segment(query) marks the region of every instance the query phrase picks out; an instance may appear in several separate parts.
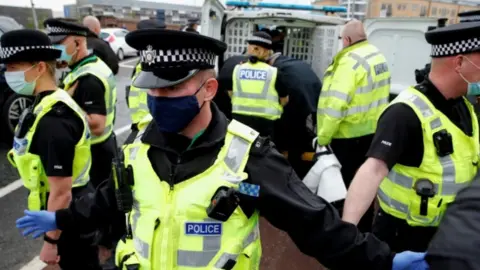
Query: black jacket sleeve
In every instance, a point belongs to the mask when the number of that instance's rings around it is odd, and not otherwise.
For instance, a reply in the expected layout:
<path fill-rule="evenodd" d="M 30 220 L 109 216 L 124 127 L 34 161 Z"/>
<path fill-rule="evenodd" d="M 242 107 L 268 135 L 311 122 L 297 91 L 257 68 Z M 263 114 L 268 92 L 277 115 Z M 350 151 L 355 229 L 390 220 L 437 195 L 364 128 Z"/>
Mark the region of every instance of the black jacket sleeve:
<path fill-rule="evenodd" d="M 459 260 L 471 266 L 468 268 L 454 268 L 457 269 L 480 269 L 480 258 L 478 255 L 478 248 L 480 245 L 480 181 L 477 177 L 470 186 L 460 191 L 457 195 L 455 200 L 448 208 L 444 216 L 436 234 L 432 240 L 428 249 L 426 260 L 432 265 L 437 261 L 442 259 L 450 261 Z"/>
<path fill-rule="evenodd" d="M 94 54 L 99 57 L 102 61 L 106 63 L 112 71 L 115 76 L 118 73 L 119 67 L 118 59 L 114 51 L 113 51 L 108 43 L 101 39 L 96 37 L 89 37 L 87 41 L 87 45 L 89 49 L 92 49 Z"/>
<path fill-rule="evenodd" d="M 108 180 L 100 184 L 94 193 L 90 193 L 79 198 L 70 204 L 69 208 L 56 211 L 56 221 L 58 229 L 63 230 L 72 231 L 80 233 L 87 233 L 104 226 L 112 223 L 119 214 L 117 207 L 115 196 L 115 189 L 113 185 L 113 181 Z"/>
<path fill-rule="evenodd" d="M 302 252 L 315 258 L 325 266 L 331 269 L 380 269 L 391 270 L 393 256 L 387 244 L 380 241 L 371 234 L 363 234 L 352 224 L 343 222 L 335 208 L 326 201 L 312 193 L 301 181 L 283 156 L 275 149 L 273 144 L 266 139 L 261 139 L 254 145 L 246 170 L 250 177 L 249 182 L 260 186 L 260 193 L 256 206 L 260 213 L 273 225 L 279 229 L 287 232 L 292 239 Z"/>

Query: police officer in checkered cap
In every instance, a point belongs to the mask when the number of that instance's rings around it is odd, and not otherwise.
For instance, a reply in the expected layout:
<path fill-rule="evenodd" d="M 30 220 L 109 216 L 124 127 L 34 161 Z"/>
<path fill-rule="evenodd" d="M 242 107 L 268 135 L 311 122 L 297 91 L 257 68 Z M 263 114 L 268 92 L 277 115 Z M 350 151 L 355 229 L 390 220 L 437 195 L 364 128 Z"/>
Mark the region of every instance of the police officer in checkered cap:
<path fill-rule="evenodd" d="M 255 129 L 263 136 L 269 136 L 274 139 L 274 133 L 275 125 L 282 116 L 284 107 L 288 103 L 289 97 L 289 89 L 285 86 L 289 84 L 285 81 L 285 77 L 280 74 L 278 68 L 271 66 L 267 61 L 272 54 L 272 38 L 268 33 L 261 31 L 253 33 L 251 38 L 247 40 L 248 45 L 247 49 L 248 61 L 235 66 L 232 76 L 232 83 L 228 93 L 230 95 L 232 104 L 232 118 L 241 122 Z M 250 91 L 250 95 L 244 95 L 245 91 Z"/>
<path fill-rule="evenodd" d="M 465 96 L 480 95 L 480 22 L 470 22 L 451 25 L 426 32 L 424 37 L 431 46 L 431 71 L 422 83 L 406 88 L 389 105 L 379 118 L 375 135 L 367 155 L 369 157 L 358 171 L 351 186 L 357 186 L 361 192 L 348 194 L 360 202 L 372 199 L 376 191 L 380 204 L 380 208 L 372 229 L 380 239 L 385 239 L 391 247 L 399 251 L 407 250 L 426 251 L 447 207 L 455 198 L 457 192 L 471 183 L 477 174 L 479 159 L 479 132 L 477 116 L 472 106 Z M 376 172 L 374 176 L 368 175 L 367 172 Z M 361 212 L 361 207 L 357 207 L 356 212 Z"/>
<path fill-rule="evenodd" d="M 125 163 L 117 169 L 127 168 L 124 173 L 117 174 L 93 195 L 73 202 L 67 210 L 29 213 L 17 222 L 21 228 L 35 226 L 39 231 L 57 228 L 65 232 L 112 222 L 111 216 L 117 208 L 117 202 L 128 215 L 127 232 L 116 248 L 116 260 L 121 269 L 139 268 L 156 270 L 184 268 L 207 269 L 259 269 L 261 246 L 258 226 L 260 213 L 276 227 L 288 232 L 300 249 L 330 268 L 337 269 L 365 268 L 370 269 L 391 269 L 401 261 L 402 253 L 395 259 L 388 246 L 371 235 L 360 233 L 354 225 L 342 222 L 334 207 L 308 190 L 268 138 L 261 137 L 255 130 L 234 120 L 230 123 L 212 101 L 218 86 L 215 74 L 216 57 L 226 52 L 226 44 L 209 37 L 182 31 L 155 29 L 133 31 L 125 38 L 129 45 L 141 52 L 142 70 L 132 84 L 148 91 L 148 105 L 151 114 L 140 122 L 136 139 L 125 144 Z M 403 262 L 403 268 L 419 254 Z M 117 176 L 124 176 L 124 182 Z"/>
<path fill-rule="evenodd" d="M 110 164 L 115 152 L 113 128 L 116 110 L 116 82 L 115 77 L 110 68 L 98 57 L 89 51 L 87 47 L 87 40 L 88 28 L 75 22 L 71 22 L 55 18 L 51 18 L 44 21 L 44 25 L 52 42 L 56 48 L 62 50 L 62 54 L 57 61 L 63 63 L 67 63 L 70 71 L 63 80 L 62 87 L 71 94 L 74 99 L 82 108 L 87 113 L 89 124 L 92 134 L 92 153 L 94 153 L 92 167 L 90 172 L 93 183 L 95 187 L 109 177 L 110 173 Z"/>
<path fill-rule="evenodd" d="M 14 145 L 8 156 L 10 161 L 17 169 L 26 187 L 29 191 L 28 200 L 28 209 L 33 210 L 48 209 L 53 210 L 67 207 L 71 200 L 87 193 L 89 180 L 88 173 L 91 165 L 90 136 L 88 125 L 84 113 L 67 92 L 57 87 L 55 80 L 55 72 L 56 60 L 62 52 L 54 47 L 46 34 L 40 31 L 24 29 L 7 32 L 0 38 L 0 60 L 7 65 L 5 75 L 7 84 L 17 94 L 35 97 L 32 106 L 23 112 L 15 132 Z M 59 264 L 62 269 L 100 269 L 96 248 L 81 240 L 78 233 L 63 233 L 59 231 L 52 231 L 45 234 L 39 233 L 44 239 L 43 246 L 40 252 L 40 258 L 43 262 L 53 265 Z"/>

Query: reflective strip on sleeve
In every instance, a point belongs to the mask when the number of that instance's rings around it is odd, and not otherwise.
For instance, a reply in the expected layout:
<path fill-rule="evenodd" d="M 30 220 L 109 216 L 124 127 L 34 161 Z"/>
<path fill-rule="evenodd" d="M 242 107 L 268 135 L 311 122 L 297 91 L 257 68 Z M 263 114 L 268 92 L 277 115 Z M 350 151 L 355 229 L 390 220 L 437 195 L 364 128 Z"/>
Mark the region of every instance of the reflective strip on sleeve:
<path fill-rule="evenodd" d="M 325 114 L 333 118 L 343 118 L 354 114 L 361 113 L 365 113 L 371 110 L 387 104 L 389 103 L 389 97 L 385 97 L 374 101 L 369 104 L 365 105 L 355 106 L 351 107 L 346 110 L 338 110 L 331 108 L 319 108 L 317 114 Z"/>

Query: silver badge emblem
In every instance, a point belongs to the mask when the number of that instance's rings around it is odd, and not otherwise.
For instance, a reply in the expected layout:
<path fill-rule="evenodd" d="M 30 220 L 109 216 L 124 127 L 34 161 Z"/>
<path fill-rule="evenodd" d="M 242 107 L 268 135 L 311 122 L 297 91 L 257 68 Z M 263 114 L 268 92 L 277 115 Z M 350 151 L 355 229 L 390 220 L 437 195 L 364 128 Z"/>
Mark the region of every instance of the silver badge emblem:
<path fill-rule="evenodd" d="M 148 64 L 149 65 L 153 64 L 155 61 L 156 55 L 156 51 L 154 51 L 152 46 L 150 45 L 148 45 L 147 48 L 147 50 L 143 51 L 143 57 L 144 62 Z"/>

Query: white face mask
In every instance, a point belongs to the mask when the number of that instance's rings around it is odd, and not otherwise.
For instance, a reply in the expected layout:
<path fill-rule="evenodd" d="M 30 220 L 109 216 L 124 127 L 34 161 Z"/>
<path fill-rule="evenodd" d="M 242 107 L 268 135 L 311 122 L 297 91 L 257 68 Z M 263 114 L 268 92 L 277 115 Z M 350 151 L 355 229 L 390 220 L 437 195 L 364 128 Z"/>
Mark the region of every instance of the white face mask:
<path fill-rule="evenodd" d="M 37 77 L 34 81 L 30 82 L 27 82 L 25 78 L 25 72 L 26 72 L 34 67 L 35 65 L 27 69 L 22 71 L 6 71 L 5 74 L 5 78 L 8 85 L 13 91 L 20 95 L 24 95 L 31 96 L 33 95 L 36 84 L 36 82 L 39 77 Z"/>
<path fill-rule="evenodd" d="M 472 82 L 468 81 L 460 72 L 460 75 L 465 82 L 467 82 L 468 86 L 467 91 L 467 96 L 480 96 L 480 81 Z M 480 67 L 479 67 L 475 64 L 468 58 L 467 57 L 463 57 L 468 61 L 475 67 L 480 71 Z"/>

